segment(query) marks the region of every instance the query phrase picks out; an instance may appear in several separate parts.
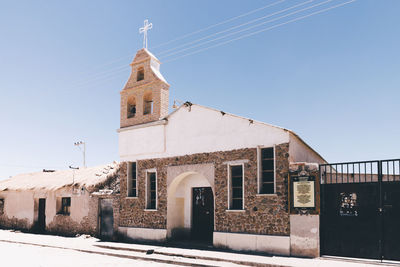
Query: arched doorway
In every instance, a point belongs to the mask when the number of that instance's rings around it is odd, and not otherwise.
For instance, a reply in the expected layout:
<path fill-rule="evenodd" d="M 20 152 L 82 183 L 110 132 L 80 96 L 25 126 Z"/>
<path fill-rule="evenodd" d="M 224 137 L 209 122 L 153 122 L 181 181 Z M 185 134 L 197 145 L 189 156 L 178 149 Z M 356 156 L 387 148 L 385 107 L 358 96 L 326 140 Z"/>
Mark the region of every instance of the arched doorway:
<path fill-rule="evenodd" d="M 214 197 L 212 185 L 202 174 L 195 172 L 185 172 L 175 177 L 167 188 L 167 235 L 170 240 L 195 240 L 212 242 L 212 237 L 214 229 Z"/>

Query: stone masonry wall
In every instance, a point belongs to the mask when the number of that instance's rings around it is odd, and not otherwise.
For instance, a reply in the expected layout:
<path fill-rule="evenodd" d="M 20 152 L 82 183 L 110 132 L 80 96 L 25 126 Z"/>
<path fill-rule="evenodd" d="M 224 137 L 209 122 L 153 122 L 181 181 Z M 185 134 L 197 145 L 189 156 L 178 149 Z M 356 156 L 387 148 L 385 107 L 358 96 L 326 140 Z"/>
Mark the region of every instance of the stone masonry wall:
<path fill-rule="evenodd" d="M 177 157 L 143 160 L 137 161 L 138 198 L 127 198 L 126 163 L 122 163 L 120 171 L 121 185 L 120 226 L 165 229 L 167 218 L 167 166 L 173 166 L 210 163 L 215 165 L 215 231 L 256 234 L 281 235 L 289 235 L 288 190 L 288 178 L 289 166 L 288 157 L 289 143 L 276 145 L 276 195 L 261 195 L 257 194 L 257 148 L 240 149 L 229 151 L 196 154 Z M 244 211 L 228 211 L 228 177 L 226 161 L 249 160 L 244 165 L 245 180 L 244 185 Z M 157 169 L 158 206 L 156 211 L 145 211 L 145 169 Z"/>

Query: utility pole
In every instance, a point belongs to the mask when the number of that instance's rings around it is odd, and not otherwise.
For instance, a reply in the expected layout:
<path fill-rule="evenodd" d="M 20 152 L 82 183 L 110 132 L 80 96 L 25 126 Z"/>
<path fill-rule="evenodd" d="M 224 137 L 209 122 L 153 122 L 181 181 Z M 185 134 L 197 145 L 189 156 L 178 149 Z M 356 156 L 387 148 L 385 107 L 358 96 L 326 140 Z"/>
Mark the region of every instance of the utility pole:
<path fill-rule="evenodd" d="M 83 145 L 83 167 L 86 168 L 86 161 L 85 156 L 86 150 L 86 146 L 85 142 L 79 141 L 77 142 L 74 143 L 75 146 L 78 146 L 79 149 L 82 150 L 80 146 L 81 145 Z"/>

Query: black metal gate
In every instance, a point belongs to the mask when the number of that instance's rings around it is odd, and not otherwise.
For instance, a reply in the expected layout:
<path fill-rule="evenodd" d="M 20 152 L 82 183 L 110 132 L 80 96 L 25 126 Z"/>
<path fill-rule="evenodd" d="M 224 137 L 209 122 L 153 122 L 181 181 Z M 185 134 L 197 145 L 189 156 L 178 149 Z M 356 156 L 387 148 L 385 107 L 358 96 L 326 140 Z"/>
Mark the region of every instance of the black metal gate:
<path fill-rule="evenodd" d="M 388 160 L 338 163 L 320 165 L 321 197 L 321 255 L 326 255 L 375 259 L 400 260 L 400 247 L 398 243 L 400 239 L 400 159 Z"/>

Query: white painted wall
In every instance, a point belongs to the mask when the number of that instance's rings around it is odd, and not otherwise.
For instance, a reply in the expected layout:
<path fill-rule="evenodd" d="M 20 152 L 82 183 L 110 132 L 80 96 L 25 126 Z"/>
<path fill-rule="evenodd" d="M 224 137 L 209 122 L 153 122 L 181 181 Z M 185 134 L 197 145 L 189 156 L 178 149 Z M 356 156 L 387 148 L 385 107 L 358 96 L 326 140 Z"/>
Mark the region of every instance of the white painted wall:
<path fill-rule="evenodd" d="M 45 211 L 46 215 L 46 225 L 49 225 L 53 220 L 55 216 L 61 216 L 56 214 L 57 212 L 57 198 L 66 197 L 71 197 L 71 203 L 70 218 L 79 223 L 86 216 L 88 216 L 89 210 L 89 194 L 87 191 L 79 192 L 82 194 L 76 195 L 72 194 L 72 188 L 68 188 L 66 189 L 61 189 L 54 191 L 46 191 L 42 190 L 30 191 L 4 191 L 0 192 L 0 198 L 5 199 L 5 206 L 4 210 L 5 214 L 8 218 L 27 219 L 31 227 L 37 218 L 37 211 L 35 211 L 34 206 L 35 201 L 39 198 L 46 198 L 46 207 Z"/>
<path fill-rule="evenodd" d="M 119 151 L 121 159 L 124 158 L 129 158 L 133 156 L 138 157 L 145 157 L 156 154 L 165 153 L 165 125 L 152 125 L 152 126 L 141 128 L 135 128 L 130 130 L 119 132 Z"/>
<path fill-rule="evenodd" d="M 298 138 L 292 134 L 290 134 L 289 153 L 289 161 L 292 162 L 301 162 L 316 163 L 321 164 L 326 163 L 324 159 L 314 151 L 306 145 Z"/>
<path fill-rule="evenodd" d="M 4 199 L 4 213 L 8 218 L 27 219 L 29 224 L 32 224 L 34 219 L 34 209 L 33 192 L 25 192 L 9 191 L 0 192 L 0 198 Z"/>
<path fill-rule="evenodd" d="M 166 125 L 159 125 L 141 128 L 123 129 L 119 130 L 119 148 L 121 161 L 134 161 L 132 160 L 160 157 L 167 157 L 198 153 L 222 151 L 226 151 L 235 149 L 256 147 L 260 145 L 267 146 L 289 142 L 289 132 L 281 128 L 258 122 L 251 122 L 247 119 L 228 114 L 222 115 L 220 111 L 215 110 L 197 105 L 192 105 L 191 108 L 183 106 L 169 116 Z"/>
<path fill-rule="evenodd" d="M 216 247 L 225 248 L 229 248 L 234 250 L 249 251 L 255 251 L 264 252 L 277 255 L 281 255 L 290 256 L 290 237 L 288 236 L 257 235 L 251 234 L 236 233 L 218 232 L 214 232 L 213 237 L 213 245 Z"/>

